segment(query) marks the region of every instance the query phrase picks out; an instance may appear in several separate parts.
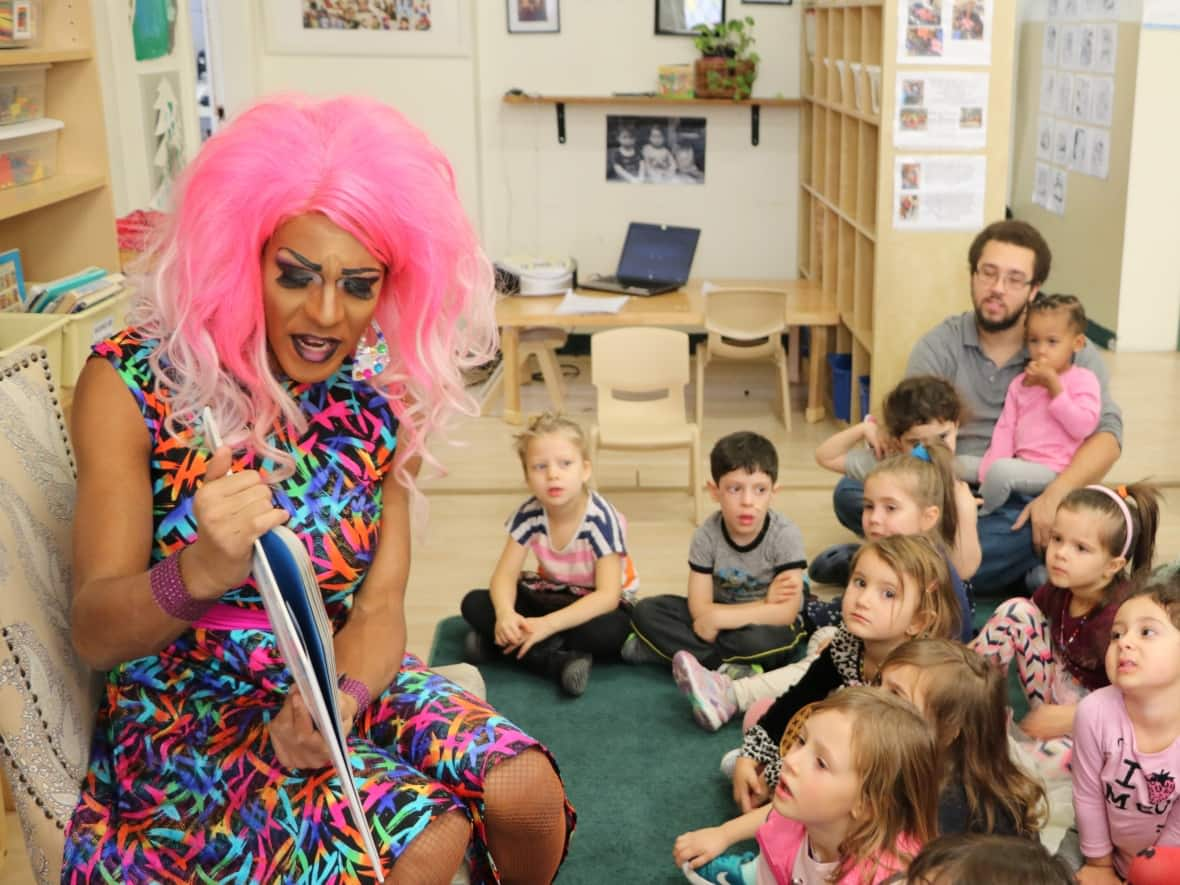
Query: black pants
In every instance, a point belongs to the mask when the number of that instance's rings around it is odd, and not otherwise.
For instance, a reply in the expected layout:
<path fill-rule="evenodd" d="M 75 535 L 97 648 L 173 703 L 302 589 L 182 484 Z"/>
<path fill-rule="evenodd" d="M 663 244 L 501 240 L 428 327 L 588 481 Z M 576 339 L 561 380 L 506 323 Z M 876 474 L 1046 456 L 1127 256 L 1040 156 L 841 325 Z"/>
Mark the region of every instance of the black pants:
<path fill-rule="evenodd" d="M 618 660 L 621 646 L 630 630 L 630 609 L 621 605 L 616 609 L 549 638 L 533 647 L 522 661 L 529 669 L 552 676 L 571 652 L 591 653 L 596 660 Z M 518 583 L 514 610 L 525 617 L 541 617 L 566 607 L 581 598 L 570 591 L 537 591 L 523 583 Z M 469 626 L 493 643 L 496 617 L 488 589 L 474 589 L 465 596 L 461 604 L 461 613 Z"/>
<path fill-rule="evenodd" d="M 807 635 L 801 618 L 790 626 L 752 625 L 732 630 L 721 630 L 713 643 L 706 642 L 693 632 L 693 621 L 686 596 L 662 595 L 641 599 L 632 612 L 633 628 L 639 637 L 663 656 L 670 659 L 677 651 L 687 650 L 697 658 L 703 666 L 714 669 L 725 663 L 759 664 L 767 670 L 783 666 L 799 658 L 806 649 Z"/>

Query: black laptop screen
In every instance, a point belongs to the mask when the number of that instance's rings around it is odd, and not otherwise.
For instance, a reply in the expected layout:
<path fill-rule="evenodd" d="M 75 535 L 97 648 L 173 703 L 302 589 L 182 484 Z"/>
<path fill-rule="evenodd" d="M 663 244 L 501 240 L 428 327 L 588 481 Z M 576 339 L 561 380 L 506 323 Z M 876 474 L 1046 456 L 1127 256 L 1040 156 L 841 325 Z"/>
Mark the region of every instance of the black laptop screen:
<path fill-rule="evenodd" d="M 699 229 L 640 223 L 630 223 L 617 271 L 619 281 L 638 280 L 664 282 L 682 284 L 688 280 L 695 251 L 700 233 Z"/>

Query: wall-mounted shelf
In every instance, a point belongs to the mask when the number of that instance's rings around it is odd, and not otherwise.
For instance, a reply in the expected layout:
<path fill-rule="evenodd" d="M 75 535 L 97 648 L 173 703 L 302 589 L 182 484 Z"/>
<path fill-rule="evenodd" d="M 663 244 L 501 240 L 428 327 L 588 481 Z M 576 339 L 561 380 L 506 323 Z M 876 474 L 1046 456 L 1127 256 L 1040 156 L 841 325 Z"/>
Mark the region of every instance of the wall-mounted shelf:
<path fill-rule="evenodd" d="M 804 102 L 798 98 L 766 98 L 754 97 L 740 100 L 724 99 L 675 98 L 651 94 L 639 94 L 595 96 L 545 95 L 527 94 L 504 94 L 503 101 L 507 104 L 551 104 L 555 106 L 558 143 L 566 143 L 565 116 L 565 105 L 570 104 L 588 105 L 617 104 L 672 104 L 686 106 L 710 106 L 716 108 L 732 106 L 750 108 L 751 120 L 751 145 L 758 146 L 760 138 L 760 107 L 800 108 Z"/>

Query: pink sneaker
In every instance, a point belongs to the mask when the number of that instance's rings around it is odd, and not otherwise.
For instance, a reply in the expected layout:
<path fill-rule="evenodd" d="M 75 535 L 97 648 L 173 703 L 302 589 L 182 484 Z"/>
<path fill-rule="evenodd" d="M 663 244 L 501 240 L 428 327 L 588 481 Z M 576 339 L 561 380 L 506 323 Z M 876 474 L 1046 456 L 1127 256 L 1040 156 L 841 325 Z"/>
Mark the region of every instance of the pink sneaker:
<path fill-rule="evenodd" d="M 676 653 L 672 659 L 674 679 L 680 691 L 686 695 L 692 704 L 693 717 L 700 726 L 708 731 L 716 731 L 737 713 L 737 706 L 732 696 L 732 682 L 728 677 L 705 668 L 691 653 L 682 650 Z"/>

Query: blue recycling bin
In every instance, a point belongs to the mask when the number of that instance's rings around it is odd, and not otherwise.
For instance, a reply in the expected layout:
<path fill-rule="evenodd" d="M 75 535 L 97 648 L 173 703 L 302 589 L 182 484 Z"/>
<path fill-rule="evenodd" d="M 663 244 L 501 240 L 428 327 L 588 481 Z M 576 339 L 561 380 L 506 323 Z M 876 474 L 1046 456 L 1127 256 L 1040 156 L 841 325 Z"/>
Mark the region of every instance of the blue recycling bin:
<path fill-rule="evenodd" d="M 852 355 L 848 353 L 832 353 L 827 357 L 831 372 L 831 390 L 833 405 L 833 410 L 837 418 L 846 422 L 850 420 L 851 414 L 851 389 Z"/>

